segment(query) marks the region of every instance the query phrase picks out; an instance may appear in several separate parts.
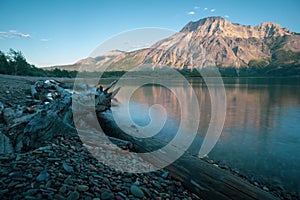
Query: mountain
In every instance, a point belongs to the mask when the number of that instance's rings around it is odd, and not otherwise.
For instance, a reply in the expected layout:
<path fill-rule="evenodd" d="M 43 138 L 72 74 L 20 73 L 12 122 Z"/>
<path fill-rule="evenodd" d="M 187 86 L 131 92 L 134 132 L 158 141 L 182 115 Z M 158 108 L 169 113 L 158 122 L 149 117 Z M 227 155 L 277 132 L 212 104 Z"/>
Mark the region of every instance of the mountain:
<path fill-rule="evenodd" d="M 212 66 L 231 67 L 238 67 L 249 66 L 251 61 L 265 61 L 267 66 L 271 60 L 273 55 L 281 51 L 288 52 L 300 52 L 300 36 L 286 29 L 275 23 L 267 22 L 254 27 L 237 24 L 232 23 L 220 17 L 209 17 L 198 21 L 189 23 L 178 33 L 164 40 L 158 42 L 150 49 L 149 49 L 143 62 L 149 62 L 161 65 L 169 65 L 179 69 L 186 68 L 200 68 Z M 299 58 L 296 62 L 300 62 Z"/>
<path fill-rule="evenodd" d="M 122 52 L 116 56 L 102 56 L 95 58 L 88 58 L 80 61 L 76 64 L 83 64 L 82 69 L 86 66 L 90 67 L 94 66 L 93 70 L 99 70 L 101 65 L 108 66 L 109 71 L 114 71 L 127 70 L 135 66 L 142 64 L 151 64 L 155 67 L 169 66 L 178 69 L 192 69 L 197 68 L 199 69 L 212 66 L 216 66 L 224 68 L 230 67 L 239 68 L 278 66 L 280 67 L 300 65 L 300 35 L 280 26 L 279 24 L 268 22 L 263 23 L 256 26 L 246 26 L 231 22 L 220 17 L 208 17 L 195 22 L 190 22 L 177 33 L 156 43 L 149 48 L 127 53 Z"/>
<path fill-rule="evenodd" d="M 119 56 L 124 56 L 125 54 L 125 52 L 117 50 L 113 50 L 105 53 L 100 56 L 93 58 L 94 57 L 90 57 L 83 59 L 82 59 L 71 65 L 54 66 L 50 67 L 46 67 L 43 69 L 51 70 L 57 68 L 62 70 L 73 71 L 85 71 L 90 72 L 97 71 L 101 71 L 101 67 L 102 68 L 109 66 L 114 59 Z"/>

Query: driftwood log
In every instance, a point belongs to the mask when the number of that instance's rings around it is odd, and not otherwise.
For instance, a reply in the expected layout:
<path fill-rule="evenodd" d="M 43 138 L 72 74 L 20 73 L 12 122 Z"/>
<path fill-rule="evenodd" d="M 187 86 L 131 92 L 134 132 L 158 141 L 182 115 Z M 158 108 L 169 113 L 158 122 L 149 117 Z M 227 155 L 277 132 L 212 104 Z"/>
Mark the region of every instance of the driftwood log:
<path fill-rule="evenodd" d="M 96 108 L 96 112 L 103 112 L 111 108 L 111 99 L 116 95 L 119 90 L 119 88 L 112 92 L 107 92 L 116 82 L 111 83 L 105 90 L 100 86 L 93 86 L 85 84 L 74 85 L 66 84 L 53 80 L 40 80 L 30 87 L 32 98 L 32 102 L 33 106 L 29 108 L 23 108 L 19 110 L 10 107 L 4 108 L 4 105 L 0 101 L 0 117 L 3 119 L 7 126 L 7 130 L 4 132 L 0 132 L 0 153 L 6 153 L 23 152 L 40 147 L 44 143 L 58 136 L 63 136 L 66 134 L 73 134 L 77 135 L 77 131 L 73 125 L 72 100 L 76 99 L 93 98 L 95 99 L 95 104 L 93 106 L 89 106 L 82 103 L 82 101 L 78 101 L 78 104 L 83 104 L 83 110 L 89 111 L 90 107 Z M 73 87 L 82 88 L 82 93 L 77 94 L 73 94 Z M 116 143 L 122 143 L 121 140 L 115 139 Z M 127 145 L 125 141 L 124 144 Z"/>
<path fill-rule="evenodd" d="M 227 200 L 231 199 L 240 200 L 255 200 L 259 199 L 264 200 L 273 200 L 278 198 L 265 191 L 252 185 L 247 181 L 228 172 L 212 165 L 195 156 L 186 153 L 172 164 L 166 167 L 166 168 L 170 173 L 172 177 L 179 180 L 188 188 L 200 197 L 204 199 L 210 200 L 223 199 Z M 123 132 L 116 124 L 110 112 L 98 113 L 99 122 L 104 132 L 109 136 L 132 142 L 134 145 L 134 151 L 139 152 L 150 152 L 159 148 L 167 144 L 156 138 L 146 139 L 138 139 Z M 151 163 L 156 163 L 163 162 L 163 160 L 168 160 L 168 158 L 163 156 L 159 157 L 154 156 L 150 157 L 142 157 Z"/>

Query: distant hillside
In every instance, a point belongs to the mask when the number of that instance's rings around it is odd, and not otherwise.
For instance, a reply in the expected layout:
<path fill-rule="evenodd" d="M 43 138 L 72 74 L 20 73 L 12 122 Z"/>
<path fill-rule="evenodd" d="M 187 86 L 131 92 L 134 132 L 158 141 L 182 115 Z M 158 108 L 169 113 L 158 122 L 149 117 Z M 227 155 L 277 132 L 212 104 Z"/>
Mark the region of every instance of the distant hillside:
<path fill-rule="evenodd" d="M 124 56 L 125 54 L 126 53 L 118 50 L 114 50 L 114 51 L 107 52 L 100 56 L 94 58 L 90 57 L 83 59 L 82 59 L 71 65 L 64 65 L 58 66 L 46 67 L 43 69 L 49 70 L 58 69 L 72 71 L 88 71 L 86 72 L 100 71 L 105 67 L 109 66 L 114 59 L 119 56 Z"/>

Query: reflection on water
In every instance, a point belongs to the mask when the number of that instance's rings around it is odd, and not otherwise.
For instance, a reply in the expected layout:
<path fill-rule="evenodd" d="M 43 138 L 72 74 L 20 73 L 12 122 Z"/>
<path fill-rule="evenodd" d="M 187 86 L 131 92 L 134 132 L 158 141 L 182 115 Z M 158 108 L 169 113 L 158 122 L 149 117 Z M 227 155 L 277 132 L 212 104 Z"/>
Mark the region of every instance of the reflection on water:
<path fill-rule="evenodd" d="M 226 90 L 227 100 L 227 108 L 225 124 L 220 138 L 214 149 L 210 152 L 209 157 L 228 165 L 258 179 L 277 184 L 281 184 L 290 189 L 295 191 L 300 192 L 300 186 L 299 182 L 300 172 L 300 95 L 300 79 L 266 79 L 262 78 L 242 79 L 237 79 L 225 78 L 224 82 Z M 211 114 L 210 96 L 204 83 L 198 79 L 191 79 L 190 82 L 199 100 L 200 109 L 200 113 L 195 113 L 188 99 L 184 102 L 189 109 L 187 110 L 181 110 L 179 103 L 176 97 L 170 90 L 158 85 L 146 85 L 136 90 L 131 100 L 130 111 L 133 119 L 139 126 L 147 125 L 150 121 L 148 110 L 149 106 L 156 104 L 160 104 L 165 108 L 168 115 L 168 119 L 166 124 L 162 133 L 167 135 L 177 131 L 179 122 L 181 117 L 188 121 L 193 120 L 193 116 L 200 115 L 199 127 L 197 136 L 189 150 L 190 153 L 197 155 L 210 122 Z M 181 82 L 174 84 L 174 89 L 182 87 Z M 181 88 L 182 96 L 187 96 L 185 90 Z M 118 95 L 118 99 L 122 102 L 122 97 Z"/>

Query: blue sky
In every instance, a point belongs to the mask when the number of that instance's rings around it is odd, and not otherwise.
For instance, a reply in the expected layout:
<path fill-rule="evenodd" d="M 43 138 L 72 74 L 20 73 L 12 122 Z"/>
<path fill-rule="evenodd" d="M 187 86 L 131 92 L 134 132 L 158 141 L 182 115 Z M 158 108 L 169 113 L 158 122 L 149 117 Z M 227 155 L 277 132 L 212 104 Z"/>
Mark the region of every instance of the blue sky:
<path fill-rule="evenodd" d="M 266 21 L 272 21 L 278 23 L 294 32 L 300 32 L 300 0 L 262 0 L 240 1 L 234 0 L 230 1 L 220 0 L 132 0 L 18 0 L 0 0 L 0 50 L 6 52 L 11 48 L 22 51 L 29 62 L 38 66 L 46 66 L 62 64 L 70 64 L 88 56 L 97 46 L 118 33 L 138 28 L 149 27 L 153 27 L 164 28 L 178 31 L 186 24 L 190 21 L 195 21 L 208 16 L 221 16 L 226 18 L 232 22 L 248 25 L 256 25 Z"/>

